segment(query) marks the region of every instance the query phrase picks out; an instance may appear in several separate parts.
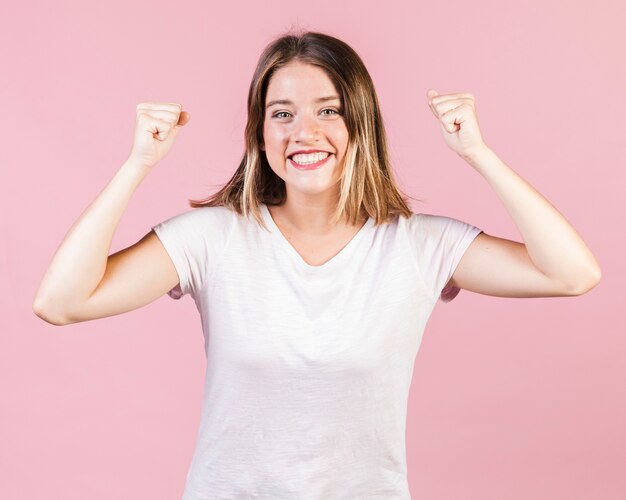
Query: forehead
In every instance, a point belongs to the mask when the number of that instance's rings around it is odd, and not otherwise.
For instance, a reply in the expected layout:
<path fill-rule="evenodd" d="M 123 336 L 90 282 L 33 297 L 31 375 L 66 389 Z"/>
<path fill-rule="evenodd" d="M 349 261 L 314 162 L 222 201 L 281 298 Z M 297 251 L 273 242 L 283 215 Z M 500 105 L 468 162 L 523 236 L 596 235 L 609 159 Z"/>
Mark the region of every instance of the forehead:
<path fill-rule="evenodd" d="M 292 62 L 279 69 L 271 76 L 267 89 L 266 100 L 278 99 L 303 100 L 313 99 L 324 95 L 328 95 L 336 93 L 335 87 L 332 81 L 322 68 L 309 64 L 300 62 Z"/>

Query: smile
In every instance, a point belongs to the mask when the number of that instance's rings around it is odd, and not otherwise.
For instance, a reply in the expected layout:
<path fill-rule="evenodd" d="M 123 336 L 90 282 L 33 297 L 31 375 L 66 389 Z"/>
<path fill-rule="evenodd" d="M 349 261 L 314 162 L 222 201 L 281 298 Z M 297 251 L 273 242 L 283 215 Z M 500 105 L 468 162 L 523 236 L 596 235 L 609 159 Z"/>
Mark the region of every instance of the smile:
<path fill-rule="evenodd" d="M 325 164 L 332 155 L 328 154 L 326 157 L 314 163 L 300 164 L 295 161 L 291 158 L 289 158 L 291 165 L 297 169 L 302 170 L 311 170 L 319 168 Z"/>

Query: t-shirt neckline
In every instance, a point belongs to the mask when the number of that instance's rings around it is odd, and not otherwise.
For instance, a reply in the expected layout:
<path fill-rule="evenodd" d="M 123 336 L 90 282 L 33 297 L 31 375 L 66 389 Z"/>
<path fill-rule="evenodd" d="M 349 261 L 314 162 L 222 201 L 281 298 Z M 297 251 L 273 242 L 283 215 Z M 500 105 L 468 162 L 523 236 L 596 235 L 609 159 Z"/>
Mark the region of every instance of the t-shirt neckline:
<path fill-rule="evenodd" d="M 321 273 L 334 268 L 346 259 L 352 252 L 367 231 L 374 223 L 374 219 L 369 216 L 367 221 L 344 247 L 335 255 L 331 259 L 320 265 L 312 265 L 306 262 L 296 249 L 292 245 L 278 227 L 273 218 L 266 204 L 261 204 L 263 217 L 269 227 L 274 238 L 287 252 L 298 267 L 310 273 Z"/>

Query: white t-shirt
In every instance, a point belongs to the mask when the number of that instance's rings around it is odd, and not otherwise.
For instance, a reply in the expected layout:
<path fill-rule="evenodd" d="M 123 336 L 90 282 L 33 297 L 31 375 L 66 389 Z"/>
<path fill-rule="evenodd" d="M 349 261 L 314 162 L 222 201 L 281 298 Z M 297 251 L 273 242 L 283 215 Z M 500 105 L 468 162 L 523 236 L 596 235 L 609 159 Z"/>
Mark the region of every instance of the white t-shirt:
<path fill-rule="evenodd" d="M 175 265 L 181 283 L 167 293 L 175 299 L 190 293 L 201 316 L 207 362 L 201 418 L 194 455 L 187 475 L 183 500 L 216 499 L 326 500 L 343 499 L 410 499 L 407 479 L 405 437 L 408 394 L 416 356 L 428 318 L 439 299 L 445 302 L 453 299 L 460 289 L 443 289 L 472 240 L 482 231 L 473 225 L 446 216 L 415 214 L 375 228 L 372 217 L 338 254 L 319 267 L 307 264 L 276 226 L 266 205 L 260 206 L 270 232 L 262 228 L 251 215 L 250 220 L 225 207 L 202 207 L 181 213 L 153 227 Z"/>

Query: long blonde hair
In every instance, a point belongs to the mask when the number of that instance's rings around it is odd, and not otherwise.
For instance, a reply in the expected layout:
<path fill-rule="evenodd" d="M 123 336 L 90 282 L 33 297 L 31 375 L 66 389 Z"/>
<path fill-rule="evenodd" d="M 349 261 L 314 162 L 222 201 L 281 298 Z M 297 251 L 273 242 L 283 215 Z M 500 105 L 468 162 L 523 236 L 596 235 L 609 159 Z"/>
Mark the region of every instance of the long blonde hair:
<path fill-rule="evenodd" d="M 314 65 L 324 70 L 335 86 L 342 99 L 344 117 L 349 135 L 340 184 L 340 197 L 331 222 L 336 223 L 342 219 L 355 226 L 366 214 L 372 217 L 377 225 L 401 215 L 408 218 L 412 213 L 406 201 L 409 196 L 401 192 L 394 181 L 388 150 L 385 130 L 378 100 L 372 80 L 362 60 L 349 45 L 335 37 L 319 32 L 306 31 L 298 33 L 291 30 L 266 46 L 260 57 L 249 88 L 247 106 L 247 122 L 245 132 L 245 151 L 237 171 L 219 191 L 202 200 L 189 200 L 191 207 L 214 206 L 226 206 L 247 217 L 251 212 L 262 227 L 266 227 L 260 212 L 260 204 L 281 205 L 286 199 L 285 182 L 273 172 L 260 146 L 263 142 L 263 128 L 265 116 L 265 100 L 270 77 L 280 68 L 291 62 L 296 61 Z"/>

